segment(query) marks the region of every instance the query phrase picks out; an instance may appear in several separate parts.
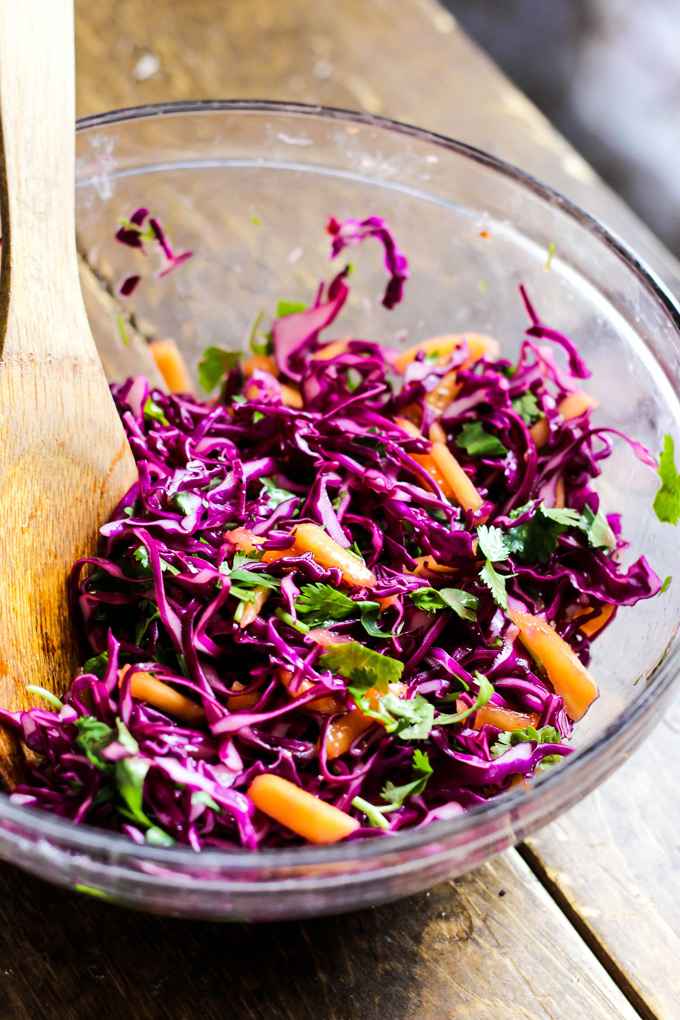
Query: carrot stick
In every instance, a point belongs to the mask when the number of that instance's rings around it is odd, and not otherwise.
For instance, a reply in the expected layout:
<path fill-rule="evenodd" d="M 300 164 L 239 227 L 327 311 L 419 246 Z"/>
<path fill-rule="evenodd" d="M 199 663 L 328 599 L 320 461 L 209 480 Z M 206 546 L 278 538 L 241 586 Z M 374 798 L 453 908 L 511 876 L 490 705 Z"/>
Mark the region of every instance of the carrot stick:
<path fill-rule="evenodd" d="M 241 370 L 246 377 L 250 378 L 256 370 L 260 370 L 268 372 L 278 378 L 279 372 L 275 359 L 272 356 L 259 354 L 261 355 L 254 355 L 241 361 Z"/>
<path fill-rule="evenodd" d="M 253 602 L 245 603 L 239 622 L 240 629 L 243 629 L 255 620 L 258 616 L 263 606 L 272 591 L 264 586 L 258 585 L 253 589 L 254 593 L 254 598 Z"/>
<path fill-rule="evenodd" d="M 570 420 L 583 414 L 587 410 L 597 408 L 598 400 L 586 392 L 579 389 L 567 395 L 557 406 L 557 411 L 565 421 Z M 532 426 L 529 430 L 537 450 L 548 442 L 550 434 L 549 426 L 546 418 L 542 418 Z"/>
<path fill-rule="evenodd" d="M 372 587 L 376 581 L 375 576 L 356 555 L 345 549 L 332 539 L 320 525 L 308 523 L 295 526 L 293 544 L 287 549 L 266 551 L 262 561 L 269 563 L 279 559 L 311 552 L 315 561 L 326 569 L 336 567 L 342 571 L 343 583 L 349 586 Z"/>
<path fill-rule="evenodd" d="M 447 360 L 455 350 L 461 346 L 464 340 L 467 344 L 471 361 L 477 361 L 486 354 L 494 356 L 500 352 L 499 344 L 495 339 L 481 334 L 471 333 L 433 337 L 419 343 L 398 355 L 394 362 L 398 371 L 403 373 L 409 363 L 413 361 L 422 350 L 426 356 L 438 354 L 441 363 Z"/>
<path fill-rule="evenodd" d="M 439 414 L 447 408 L 449 404 L 453 402 L 462 387 L 462 383 L 457 381 L 457 371 L 451 371 L 444 376 L 439 382 L 435 389 L 425 395 L 425 403 L 434 411 Z"/>
<path fill-rule="evenodd" d="M 252 708 L 258 701 L 261 695 L 259 691 L 252 691 L 246 694 L 239 694 L 238 692 L 245 689 L 245 685 L 236 680 L 232 685 L 231 692 L 237 692 L 233 695 L 229 693 L 228 707 L 230 711 L 247 710 Z"/>
<path fill-rule="evenodd" d="M 265 773 L 255 777 L 246 794 L 259 810 L 314 844 L 332 844 L 346 837 L 360 827 L 359 822 L 344 812 L 281 777 Z"/>
<path fill-rule="evenodd" d="M 415 453 L 410 455 L 432 478 L 434 482 L 438 485 L 443 495 L 448 499 L 454 498 L 454 492 L 449 482 L 438 467 L 430 453 L 420 454 Z M 424 438 L 419 428 L 412 422 L 405 418 L 397 417 L 394 422 L 406 432 L 410 435 L 419 438 Z"/>
<path fill-rule="evenodd" d="M 176 690 L 147 672 L 135 672 L 131 678 L 130 692 L 133 698 L 140 701 L 144 701 L 165 712 L 189 724 L 196 724 L 204 719 L 204 710 L 201 706 Z M 131 667 L 127 666 L 118 671 L 119 685 Z"/>
<path fill-rule="evenodd" d="M 238 528 L 225 532 L 225 539 L 236 547 L 240 551 L 248 553 L 254 551 L 256 547 L 264 542 L 264 538 L 256 535 L 247 529 L 239 526 Z"/>
<path fill-rule="evenodd" d="M 343 711 L 344 707 L 343 703 L 331 695 L 326 695 L 315 699 L 305 704 L 304 708 L 328 715 L 336 714 Z M 289 692 L 294 699 L 310 690 L 314 683 L 308 679 L 303 679 L 295 692 Z M 288 690 L 293 677 L 293 672 L 281 666 L 278 672 L 282 684 Z"/>
<path fill-rule="evenodd" d="M 567 712 L 573 720 L 579 721 L 599 694 L 595 680 L 568 644 L 546 621 L 525 612 L 509 609 L 508 614 L 513 623 L 519 628 L 521 640 L 532 656 L 542 664 L 555 691 L 563 700 Z"/>
<path fill-rule="evenodd" d="M 170 392 L 175 393 L 193 393 L 193 384 L 183 357 L 174 339 L 166 339 L 152 342 L 149 346 L 150 352 Z"/>
<path fill-rule="evenodd" d="M 588 636 L 592 636 L 602 629 L 611 617 L 615 610 L 615 605 L 607 603 L 603 605 L 598 615 L 589 619 L 585 622 L 579 625 L 581 630 Z M 586 614 L 590 609 L 585 608 L 577 611 L 576 617 Z"/>
<path fill-rule="evenodd" d="M 443 442 L 433 442 L 431 454 L 433 460 L 453 491 L 454 497 L 461 506 L 467 509 L 476 511 L 480 509 L 484 502 L 482 497 L 472 482 L 448 448 Z"/>
<path fill-rule="evenodd" d="M 347 350 L 351 337 L 346 338 L 331 342 L 325 345 L 311 355 L 311 360 L 329 360 L 338 355 L 343 353 Z"/>
<path fill-rule="evenodd" d="M 472 728 L 479 730 L 484 725 L 491 725 L 501 730 L 508 731 L 525 728 L 529 726 L 536 727 L 540 718 L 537 712 L 526 713 L 501 707 L 490 702 L 476 711 Z"/>
<path fill-rule="evenodd" d="M 301 409 L 304 405 L 302 397 L 299 391 L 288 385 L 283 383 L 280 384 L 282 401 L 284 405 L 297 409 Z"/>

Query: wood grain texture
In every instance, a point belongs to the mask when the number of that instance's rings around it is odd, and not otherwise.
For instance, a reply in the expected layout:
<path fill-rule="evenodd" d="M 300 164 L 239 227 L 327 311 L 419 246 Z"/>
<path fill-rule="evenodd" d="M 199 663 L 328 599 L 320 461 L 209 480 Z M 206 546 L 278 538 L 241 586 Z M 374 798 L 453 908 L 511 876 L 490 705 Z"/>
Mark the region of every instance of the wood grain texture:
<path fill-rule="evenodd" d="M 66 578 L 76 558 L 95 551 L 98 528 L 136 477 L 135 466 L 103 374 L 87 322 L 78 281 L 74 239 L 74 141 L 72 128 L 74 103 L 73 20 L 70 0 L 24 0 L 19 4 L 4 0 L 0 4 L 0 203 L 2 207 L 2 273 L 0 283 L 0 425 L 4 442 L 0 475 L 0 546 L 3 558 L 3 580 L 0 589 L 0 705 L 13 710 L 35 703 L 35 696 L 23 689 L 28 682 L 62 692 L 74 673 L 78 658 L 67 611 Z M 11 784 L 21 770 L 21 756 L 13 736 L 0 732 L 0 778 Z"/>
<path fill-rule="evenodd" d="M 680 755 L 680 702 L 676 702 L 653 735 L 610 780 L 562 818 L 529 840 L 530 862 L 552 892 L 562 899 L 594 947 L 609 956 L 656 1018 L 672 1020 L 680 1016 L 680 868 L 680 789 L 676 780 Z"/>
<path fill-rule="evenodd" d="M 316 1020 L 596 1020 L 635 1020 L 635 1013 L 521 861 L 510 854 L 454 883 L 443 884 L 426 893 L 398 903 L 333 919 L 263 926 L 229 926 L 174 921 L 131 913 L 102 903 L 80 899 L 20 874 L 0 897 L 0 949 L 5 977 L 0 986 L 0 1016 L 5 1020 L 122 1020 L 131 1016 L 138 1020 Z M 16 916 L 23 920 L 17 932 Z"/>

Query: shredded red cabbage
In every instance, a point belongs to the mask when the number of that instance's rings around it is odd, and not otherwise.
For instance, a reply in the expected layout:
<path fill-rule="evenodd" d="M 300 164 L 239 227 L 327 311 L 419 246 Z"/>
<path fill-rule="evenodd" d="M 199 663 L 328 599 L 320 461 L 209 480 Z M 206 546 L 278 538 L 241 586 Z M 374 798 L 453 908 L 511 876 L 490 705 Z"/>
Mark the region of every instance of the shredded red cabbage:
<path fill-rule="evenodd" d="M 333 323 L 348 295 L 347 272 L 341 271 L 306 310 L 280 316 L 273 324 L 270 353 L 235 365 L 225 359 L 220 398 L 208 402 L 152 389 L 142 377 L 111 388 L 139 467 L 139 480 L 101 530 L 105 543 L 102 556 L 75 564 L 71 580 L 72 611 L 92 654 L 56 708 L 4 714 L 39 760 L 12 799 L 81 822 L 125 832 L 138 843 L 257 848 L 300 844 L 303 836 L 256 808 L 247 791 L 260 773 L 281 777 L 357 820 L 351 839 L 381 836 L 457 815 L 568 756 L 572 723 L 561 695 L 527 650 L 509 614 L 518 609 L 548 623 L 584 667 L 590 659 L 590 639 L 612 620 L 616 607 L 656 595 L 662 583 L 642 556 L 625 569 L 619 516 L 604 514 L 592 485 L 612 447 L 608 430 L 593 426 L 578 383 L 589 374 L 571 340 L 543 325 L 522 289 L 530 323 L 516 365 L 498 356 L 476 335 L 420 345 L 404 368 L 395 352 L 358 338 L 328 346 L 320 333 Z M 383 303 L 389 308 L 400 299 L 408 267 L 383 220 L 329 222 L 334 254 L 371 236 L 383 243 L 389 280 Z M 173 256 L 158 222 L 140 208 L 116 234 L 120 242 L 140 248 L 146 220 L 172 265 L 189 255 Z M 466 503 L 433 453 L 444 445 L 472 484 L 473 497 Z M 323 535 L 331 553 L 305 546 L 302 535 Z M 560 368 L 546 340 L 565 350 L 568 367 Z"/>

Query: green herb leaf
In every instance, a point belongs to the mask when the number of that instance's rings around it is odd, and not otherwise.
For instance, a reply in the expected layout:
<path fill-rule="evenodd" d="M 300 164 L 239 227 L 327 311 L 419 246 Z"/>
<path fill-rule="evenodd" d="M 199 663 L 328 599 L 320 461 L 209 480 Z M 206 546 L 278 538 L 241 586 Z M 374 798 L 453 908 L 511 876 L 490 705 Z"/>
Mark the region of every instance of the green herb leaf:
<path fill-rule="evenodd" d="M 582 527 L 582 519 L 578 512 L 568 508 L 550 508 L 541 503 L 537 507 L 533 516 L 527 523 L 512 528 L 504 533 L 505 542 L 510 553 L 516 554 L 525 562 L 546 562 L 558 546 L 558 537 L 570 526 Z M 516 517 L 530 508 L 532 504 L 528 504 L 511 512 L 511 517 Z"/>
<path fill-rule="evenodd" d="M 146 841 L 149 845 L 156 846 L 173 846 L 177 843 L 171 836 L 162 829 L 160 827 L 152 825 L 147 830 L 145 834 Z"/>
<path fill-rule="evenodd" d="M 549 270 L 556 248 L 556 242 L 553 241 L 549 243 L 547 258 L 544 267 L 545 270 Z"/>
<path fill-rule="evenodd" d="M 661 486 L 654 497 L 653 509 L 660 522 L 677 525 L 680 518 L 680 476 L 676 468 L 674 458 L 674 439 L 667 433 L 664 437 L 663 449 L 660 455 L 658 472 L 661 482 Z"/>
<path fill-rule="evenodd" d="M 108 652 L 104 652 L 96 656 L 90 658 L 83 664 L 83 674 L 94 674 L 100 681 L 104 678 L 108 664 Z"/>
<path fill-rule="evenodd" d="M 403 699 L 389 692 L 379 699 L 371 699 L 361 690 L 351 687 L 347 688 L 353 699 L 361 709 L 362 713 L 381 722 L 387 733 L 395 733 L 402 739 L 425 739 L 429 736 L 434 720 L 434 706 L 418 693 L 411 699 Z"/>
<path fill-rule="evenodd" d="M 266 496 L 269 508 L 273 510 L 282 503 L 292 498 L 294 498 L 295 494 L 278 486 L 276 477 L 264 477 L 260 480 L 266 490 L 261 495 Z"/>
<path fill-rule="evenodd" d="M 276 314 L 276 318 L 280 318 L 306 311 L 308 307 L 306 303 L 297 301 L 280 300 L 277 305 Z"/>
<path fill-rule="evenodd" d="M 78 732 L 75 743 L 98 769 L 105 770 L 109 767 L 109 763 L 102 757 L 101 753 L 116 737 L 115 731 L 105 723 L 92 716 L 83 716 L 76 720 L 74 724 Z"/>
<path fill-rule="evenodd" d="M 429 761 L 428 755 L 419 749 L 415 749 L 413 757 L 413 779 L 410 783 L 397 787 L 389 781 L 381 792 L 381 797 L 396 809 L 401 808 L 407 796 L 422 794 L 433 771 Z"/>
<path fill-rule="evenodd" d="M 351 681 L 360 690 L 365 691 L 372 687 L 381 692 L 387 692 L 389 683 L 398 682 L 403 671 L 403 663 L 393 658 L 367 648 L 357 642 L 351 641 L 328 646 L 320 660 L 320 666 Z"/>
<path fill-rule="evenodd" d="M 462 428 L 460 434 L 455 440 L 457 445 L 466 450 L 469 456 L 474 457 L 496 458 L 505 456 L 508 452 L 507 448 L 502 444 L 498 438 L 486 432 L 480 421 L 473 421 L 465 424 Z"/>
<path fill-rule="evenodd" d="M 142 810 L 143 794 L 143 786 L 151 761 L 137 757 L 121 758 L 115 762 L 115 781 L 120 795 L 125 803 L 130 816 L 138 823 L 149 828 L 152 824 Z"/>
<path fill-rule="evenodd" d="M 177 508 L 181 512 L 186 516 L 191 516 L 202 504 L 202 499 L 197 493 L 182 491 L 178 491 L 173 498 L 173 502 Z"/>
<path fill-rule="evenodd" d="M 144 406 L 144 413 L 145 419 L 156 421 L 163 425 L 168 425 L 169 423 L 161 407 L 153 401 L 151 397 L 148 396 Z"/>
<path fill-rule="evenodd" d="M 210 393 L 230 370 L 238 366 L 239 355 L 232 351 L 227 351 L 215 346 L 210 346 L 203 352 L 203 356 L 198 366 L 198 383 L 206 393 Z"/>
<path fill-rule="evenodd" d="M 499 562 L 507 559 L 511 551 L 507 543 L 506 534 L 498 528 L 492 526 L 480 525 L 477 530 L 479 548 L 487 559 L 494 562 Z"/>
<path fill-rule="evenodd" d="M 460 618 L 472 621 L 476 621 L 476 610 L 478 606 L 478 598 L 463 590 L 456 588 L 435 589 L 424 587 L 410 593 L 412 601 L 418 608 L 427 612 L 435 612 L 443 608 L 448 608 L 454 611 Z"/>
<path fill-rule="evenodd" d="M 668 575 L 665 579 L 659 592 L 659 594 L 663 593 L 668 589 L 670 585 L 672 580 L 672 576 Z"/>
<path fill-rule="evenodd" d="M 558 730 L 551 726 L 545 726 L 537 730 L 532 726 L 524 728 L 500 733 L 495 743 L 490 748 L 490 752 L 493 758 L 500 756 L 511 747 L 523 742 L 534 742 L 538 744 L 555 743 L 562 743 L 563 739 Z M 562 755 L 550 755 L 545 757 L 537 767 L 536 771 L 542 770 L 562 760 Z"/>
<path fill-rule="evenodd" d="M 616 538 L 611 528 L 601 507 L 599 507 L 595 515 L 587 505 L 584 509 L 580 525 L 587 534 L 589 544 L 594 548 L 601 548 L 616 549 Z"/>
<path fill-rule="evenodd" d="M 490 560 L 487 559 L 484 566 L 480 572 L 480 578 L 488 587 L 497 605 L 507 611 L 508 605 L 507 601 L 506 582 L 505 576 L 498 574 L 495 570 Z"/>
<path fill-rule="evenodd" d="M 305 616 L 308 624 L 315 627 L 324 626 L 332 622 L 344 620 L 355 614 L 360 614 L 362 624 L 369 635 L 374 637 L 385 638 L 391 635 L 380 629 L 377 622 L 380 610 L 380 603 L 372 601 L 355 601 L 329 584 L 317 583 L 303 586 L 295 603 L 297 611 Z"/>
<path fill-rule="evenodd" d="M 37 694 L 46 700 L 50 704 L 59 712 L 64 707 L 63 702 L 55 695 L 50 691 L 35 685 L 26 685 L 25 689 Z"/>
<path fill-rule="evenodd" d="M 494 688 L 486 676 L 478 672 L 475 675 L 478 682 L 478 693 L 474 704 L 470 707 L 460 712 L 449 714 L 439 714 L 435 720 L 435 725 L 446 725 L 458 723 L 464 720 L 474 713 L 477 709 L 481 708 L 488 703 L 494 693 Z"/>
<path fill-rule="evenodd" d="M 512 409 L 520 416 L 527 426 L 531 426 L 537 421 L 544 416 L 535 396 L 532 392 L 528 391 L 511 401 Z"/>
<path fill-rule="evenodd" d="M 393 810 L 390 808 L 381 808 L 373 804 L 360 797 L 355 797 L 352 801 L 352 806 L 364 813 L 371 826 L 384 829 L 388 829 L 389 825 L 384 816 L 383 812 Z"/>

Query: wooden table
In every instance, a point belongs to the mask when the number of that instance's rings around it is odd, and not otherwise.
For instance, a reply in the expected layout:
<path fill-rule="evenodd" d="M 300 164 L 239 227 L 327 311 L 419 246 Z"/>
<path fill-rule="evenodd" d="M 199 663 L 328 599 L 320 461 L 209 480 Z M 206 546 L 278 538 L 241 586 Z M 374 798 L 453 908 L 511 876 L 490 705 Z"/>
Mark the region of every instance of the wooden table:
<path fill-rule="evenodd" d="M 576 808 L 522 846 L 462 878 L 396 904 L 335 919 L 257 927 L 178 922 L 138 915 L 51 887 L 6 865 L 0 867 L 1 1020 L 105 1020 L 158 1018 L 340 1020 L 600 1020 L 680 1017 L 680 788 L 673 770 L 680 762 L 680 708 L 677 702 L 652 738 L 617 774 Z M 255 97 L 309 101 L 362 109 L 419 124 L 485 148 L 548 181 L 600 217 L 641 252 L 680 294 L 680 271 L 672 258 L 536 111 L 459 31 L 454 20 L 432 0 L 144 0 L 77 0 L 78 114 L 150 102 L 211 97 Z"/>

